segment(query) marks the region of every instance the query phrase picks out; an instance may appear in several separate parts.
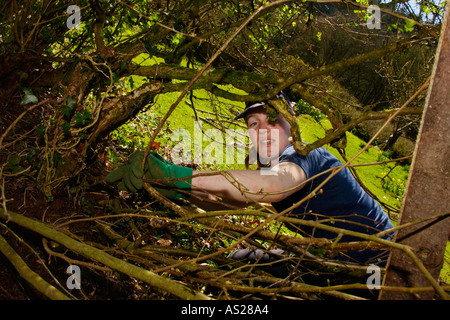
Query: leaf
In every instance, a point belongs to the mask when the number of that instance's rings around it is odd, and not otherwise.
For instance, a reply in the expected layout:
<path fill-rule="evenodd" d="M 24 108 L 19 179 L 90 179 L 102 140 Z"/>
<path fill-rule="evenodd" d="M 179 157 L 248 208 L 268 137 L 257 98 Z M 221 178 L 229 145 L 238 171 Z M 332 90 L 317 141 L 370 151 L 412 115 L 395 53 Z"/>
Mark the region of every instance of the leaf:
<path fill-rule="evenodd" d="M 22 101 L 21 100 L 21 105 L 32 104 L 36 104 L 38 103 L 38 99 L 33 93 L 31 89 L 24 88 L 23 90 L 25 94 L 25 95 Z"/>
<path fill-rule="evenodd" d="M 159 142 L 152 142 L 152 150 L 160 150 L 160 147 L 161 143 Z"/>
<path fill-rule="evenodd" d="M 7 165 L 10 166 L 14 166 L 19 164 L 21 160 L 21 157 L 17 154 L 12 154 L 8 159 Z"/>
<path fill-rule="evenodd" d="M 181 34 L 177 33 L 173 36 L 172 40 L 172 44 L 177 45 L 179 45 L 180 44 L 183 37 Z"/>
<path fill-rule="evenodd" d="M 74 121 L 76 124 L 80 124 L 84 125 L 87 121 L 91 120 L 92 117 L 90 113 L 85 109 L 83 110 L 83 114 L 79 112 L 76 112 L 75 115 Z"/>
<path fill-rule="evenodd" d="M 316 38 L 317 36 L 318 41 L 322 41 L 321 40 L 322 33 L 320 32 L 321 31 L 317 32 Z"/>
<path fill-rule="evenodd" d="M 159 21 L 158 13 L 152 13 L 151 16 L 151 20 L 155 22 Z"/>
<path fill-rule="evenodd" d="M 66 99 L 66 105 L 63 106 L 62 109 L 63 112 L 67 118 L 69 118 L 71 114 L 73 109 L 75 106 L 77 102 L 77 100 L 68 96 Z"/>
<path fill-rule="evenodd" d="M 38 136 L 42 136 L 44 135 L 46 130 L 46 126 L 42 125 L 40 125 L 40 126 L 36 128 L 36 131 Z"/>
<path fill-rule="evenodd" d="M 92 118 L 92 114 L 88 111 L 85 109 L 84 108 L 83 116 L 83 120 L 86 121 L 91 120 Z"/>
<path fill-rule="evenodd" d="M 404 27 L 406 32 L 412 32 L 414 29 L 414 25 L 415 27 L 416 23 L 415 21 L 411 19 L 407 19 L 406 22 L 405 27 Z"/>
<path fill-rule="evenodd" d="M 13 174 L 15 174 L 24 170 L 24 169 L 21 165 L 20 167 L 21 157 L 19 156 L 20 155 L 15 153 L 9 156 L 8 161 L 4 168 L 9 171 Z"/>
<path fill-rule="evenodd" d="M 75 123 L 80 124 L 83 122 L 82 114 L 80 112 L 76 112 L 74 120 Z"/>
<path fill-rule="evenodd" d="M 62 127 L 62 128 L 65 133 L 68 133 L 70 129 L 70 124 L 66 122 L 60 126 Z"/>
<path fill-rule="evenodd" d="M 119 66 L 120 64 L 120 73 L 122 73 L 128 70 L 128 67 L 126 62 L 124 61 L 120 61 Z"/>

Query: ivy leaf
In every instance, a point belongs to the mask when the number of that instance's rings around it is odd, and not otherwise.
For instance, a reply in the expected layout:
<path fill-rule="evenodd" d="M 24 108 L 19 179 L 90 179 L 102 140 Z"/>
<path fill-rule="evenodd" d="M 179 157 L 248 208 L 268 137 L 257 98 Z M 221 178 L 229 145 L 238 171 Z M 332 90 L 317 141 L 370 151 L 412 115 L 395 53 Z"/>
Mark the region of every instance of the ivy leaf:
<path fill-rule="evenodd" d="M 75 98 L 72 98 L 68 96 L 66 99 L 66 104 L 68 108 L 73 109 L 74 106 L 76 105 L 77 101 Z"/>
<path fill-rule="evenodd" d="M 74 120 L 75 123 L 80 124 L 83 122 L 83 118 L 81 113 L 80 112 L 76 112 Z"/>
<path fill-rule="evenodd" d="M 109 86 L 110 85 L 115 83 L 119 81 L 119 79 L 116 73 L 112 73 L 112 75 L 111 79 L 109 79 L 105 80 L 105 85 Z"/>
<path fill-rule="evenodd" d="M 22 101 L 21 100 L 21 105 L 32 104 L 36 104 L 38 103 L 38 99 L 33 93 L 31 89 L 24 88 L 23 90 L 25 94 L 25 95 Z"/>
<path fill-rule="evenodd" d="M 122 73 L 128 70 L 128 67 L 126 62 L 124 61 L 120 61 L 119 66 L 120 64 L 120 73 Z"/>
<path fill-rule="evenodd" d="M 74 121 L 76 124 L 80 124 L 84 125 L 84 124 L 92 119 L 92 117 L 90 113 L 85 109 L 84 108 L 83 114 L 79 112 L 76 112 L 75 116 Z"/>
<path fill-rule="evenodd" d="M 17 154 L 12 154 L 8 159 L 7 165 L 13 167 L 11 166 L 15 166 L 19 164 L 21 160 L 21 157 Z"/>
<path fill-rule="evenodd" d="M 62 110 L 67 118 L 69 118 L 71 114 L 73 109 L 75 106 L 77 102 L 77 100 L 68 96 L 66 99 L 66 105 L 62 107 Z"/>

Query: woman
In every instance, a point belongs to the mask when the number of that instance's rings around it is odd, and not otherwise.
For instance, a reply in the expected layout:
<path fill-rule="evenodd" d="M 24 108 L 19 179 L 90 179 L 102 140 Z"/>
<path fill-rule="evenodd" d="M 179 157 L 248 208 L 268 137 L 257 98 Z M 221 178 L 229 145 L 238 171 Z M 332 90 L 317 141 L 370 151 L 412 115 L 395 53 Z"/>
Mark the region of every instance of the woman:
<path fill-rule="evenodd" d="M 227 175 L 195 175 L 202 172 L 175 165 L 154 154 L 148 154 L 145 176 L 152 179 L 167 178 L 180 178 L 194 176 L 185 180 L 168 183 L 168 186 L 183 189 L 198 197 L 216 196 L 229 203 L 244 207 L 256 202 L 270 202 L 277 211 L 286 211 L 291 216 L 306 220 L 312 220 L 335 227 L 367 234 L 374 234 L 394 228 L 387 215 L 375 200 L 370 197 L 361 187 L 346 168 L 340 171 L 322 186 L 319 194 L 291 210 L 289 208 L 300 201 L 331 175 L 332 168 L 343 165 L 340 161 L 323 148 L 313 150 L 306 156 L 302 156 L 295 151 L 290 141 L 290 125 L 286 119 L 280 115 L 273 116 L 273 110 L 269 112 L 270 105 L 268 101 L 248 103 L 244 111 L 235 120 L 243 118 L 246 122 L 251 140 L 262 162 L 270 164 L 269 173 L 258 170 L 230 170 Z M 140 164 L 143 156 L 142 152 L 130 157 L 129 162 L 116 170 L 124 169 L 118 173 L 113 172 L 106 178 L 109 183 L 120 181 L 127 190 L 135 191 L 141 188 L 144 174 Z M 347 252 L 338 259 L 358 262 L 385 265 L 388 253 L 380 251 L 365 250 Z M 338 234 L 318 228 L 288 225 L 289 228 L 307 237 L 335 239 Z M 231 257 L 239 259 L 245 257 L 269 257 L 259 251 L 243 250 L 232 253 Z M 174 199 L 182 197 L 180 192 L 159 190 L 167 196 Z M 361 238 L 344 235 L 338 239 L 342 242 L 357 241 Z M 290 112 L 294 113 L 288 97 L 283 92 L 276 98 L 283 99 L 288 104 Z M 387 234 L 382 237 L 388 239 L 393 235 Z M 139 182 L 133 184 L 130 177 Z"/>

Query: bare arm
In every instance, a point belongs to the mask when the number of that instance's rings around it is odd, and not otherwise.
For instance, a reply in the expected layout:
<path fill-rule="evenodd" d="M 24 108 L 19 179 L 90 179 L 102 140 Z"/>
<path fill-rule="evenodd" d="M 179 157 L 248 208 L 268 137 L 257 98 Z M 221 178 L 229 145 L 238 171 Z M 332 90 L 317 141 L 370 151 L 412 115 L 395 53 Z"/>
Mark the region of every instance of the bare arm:
<path fill-rule="evenodd" d="M 258 170 L 234 170 L 228 171 L 226 175 L 200 176 L 192 179 L 192 192 L 196 195 L 206 197 L 210 193 L 230 202 L 244 206 L 249 203 L 254 202 L 277 202 L 282 200 L 297 191 L 300 187 L 294 188 L 306 180 L 306 176 L 303 170 L 296 164 L 289 162 L 284 162 L 271 169 L 275 174 L 271 175 L 265 174 Z M 200 171 L 194 171 L 194 175 L 202 172 Z"/>

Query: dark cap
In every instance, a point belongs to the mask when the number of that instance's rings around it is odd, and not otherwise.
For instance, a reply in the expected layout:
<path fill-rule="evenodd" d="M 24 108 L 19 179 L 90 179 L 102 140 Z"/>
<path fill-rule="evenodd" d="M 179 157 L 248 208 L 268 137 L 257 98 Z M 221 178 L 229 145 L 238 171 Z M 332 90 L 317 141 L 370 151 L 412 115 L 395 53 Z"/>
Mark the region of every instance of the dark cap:
<path fill-rule="evenodd" d="M 243 112 L 237 115 L 234 119 L 235 120 L 241 119 L 242 118 L 246 116 L 251 110 L 268 104 L 268 102 L 266 101 L 262 101 L 258 102 L 245 102 L 246 106 Z M 293 115 L 294 115 L 294 111 L 292 105 L 292 104 L 289 98 L 285 93 L 281 91 L 277 96 L 278 99 L 283 98 L 287 103 L 289 107 L 289 112 Z"/>

